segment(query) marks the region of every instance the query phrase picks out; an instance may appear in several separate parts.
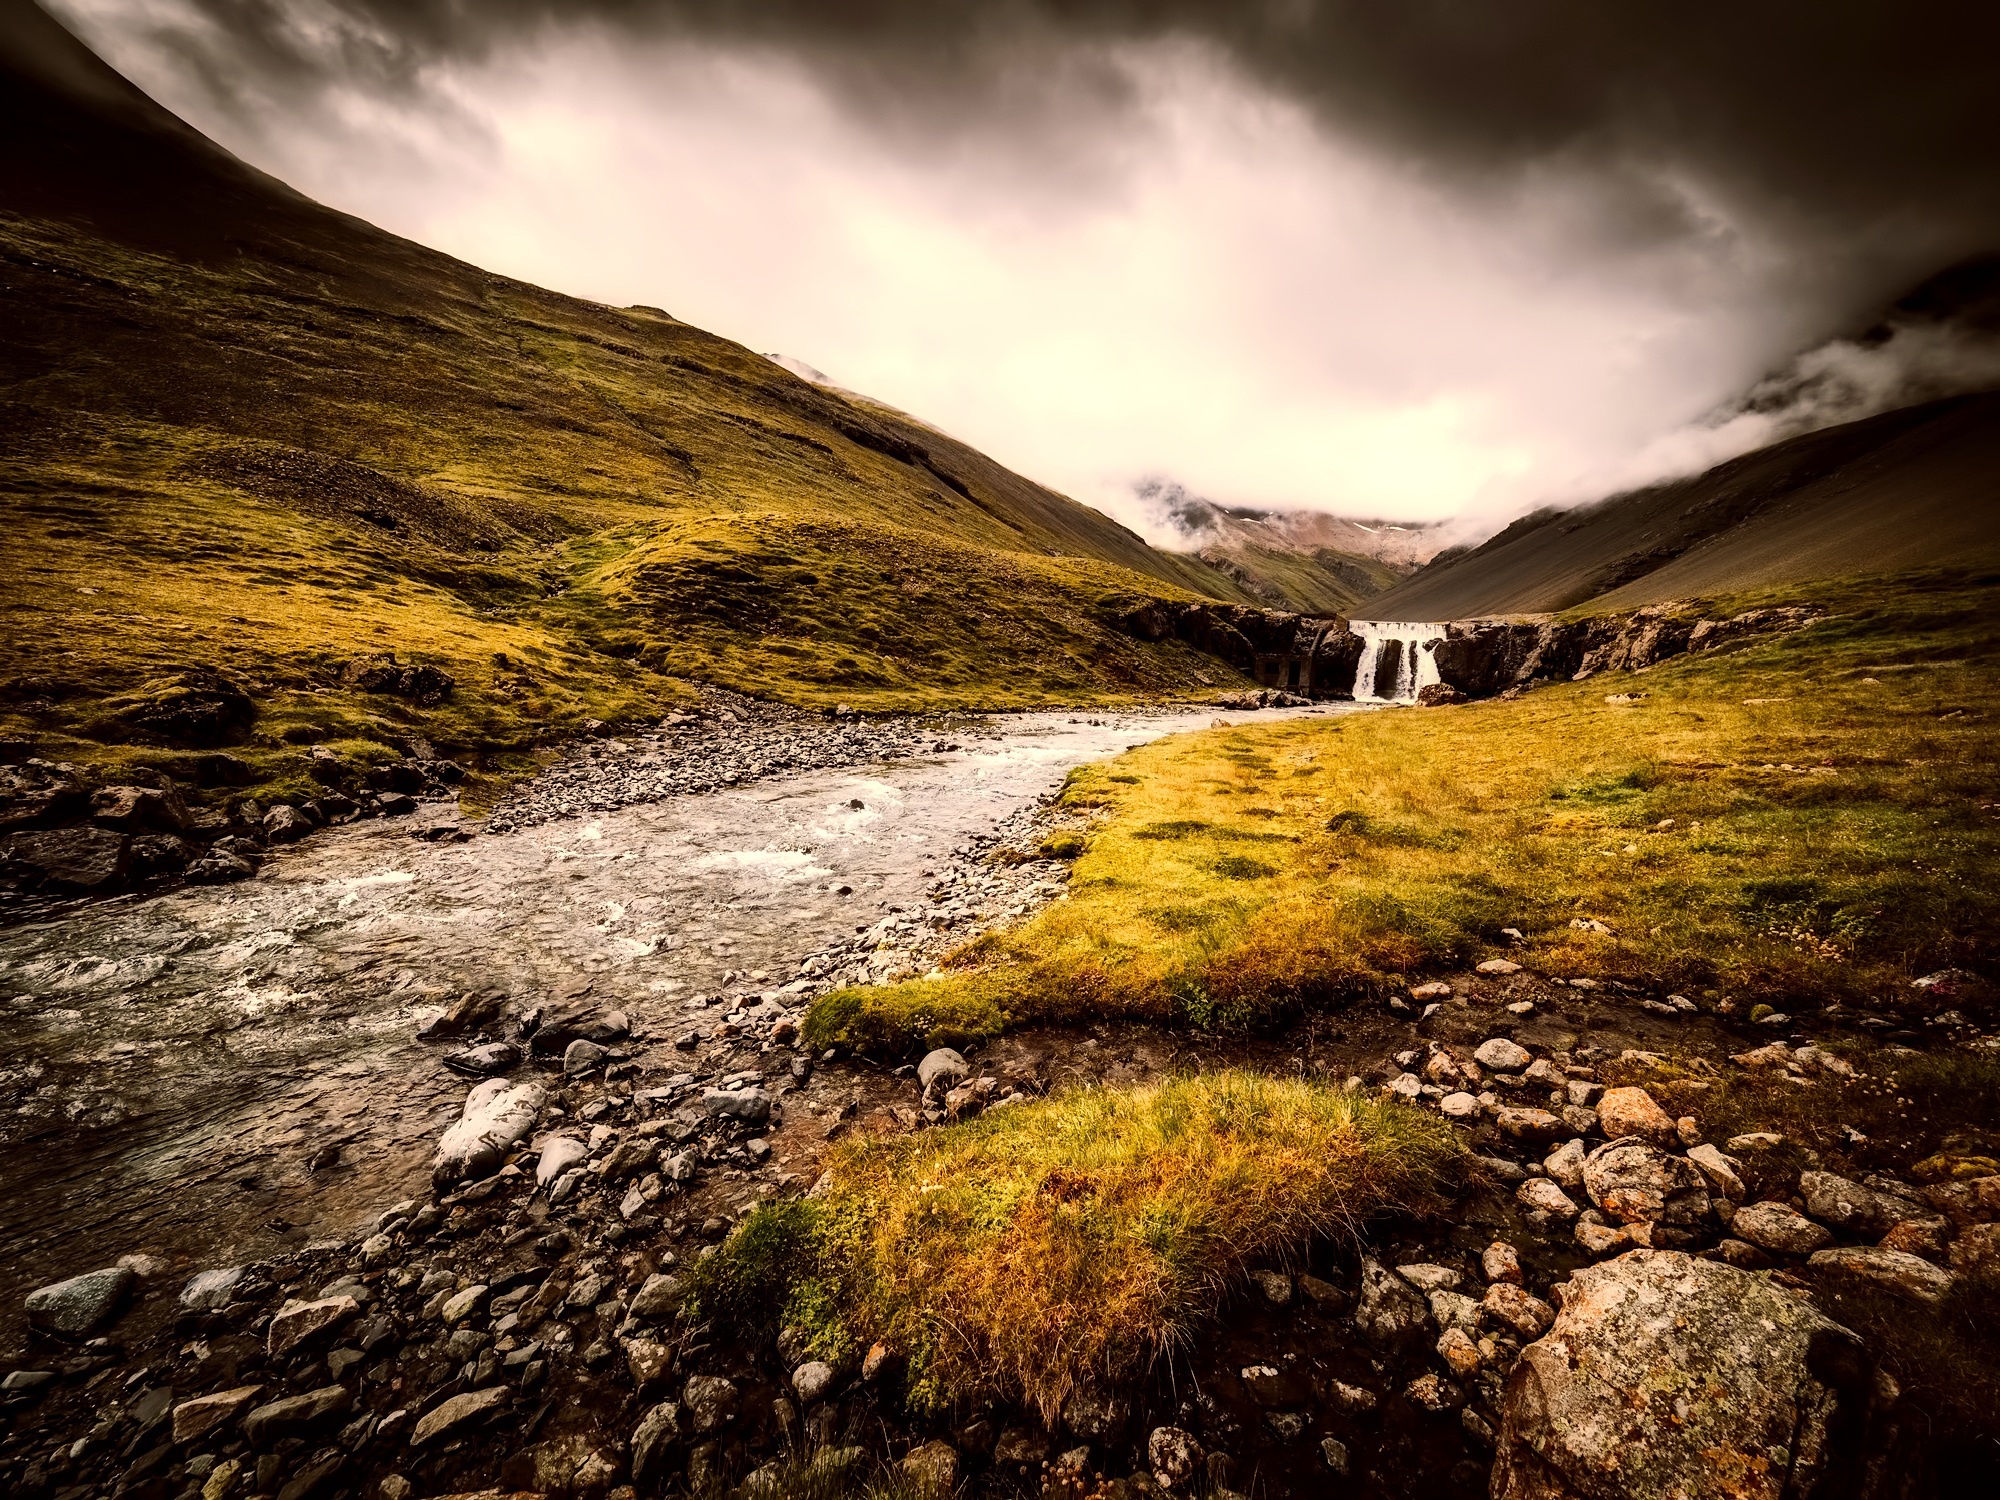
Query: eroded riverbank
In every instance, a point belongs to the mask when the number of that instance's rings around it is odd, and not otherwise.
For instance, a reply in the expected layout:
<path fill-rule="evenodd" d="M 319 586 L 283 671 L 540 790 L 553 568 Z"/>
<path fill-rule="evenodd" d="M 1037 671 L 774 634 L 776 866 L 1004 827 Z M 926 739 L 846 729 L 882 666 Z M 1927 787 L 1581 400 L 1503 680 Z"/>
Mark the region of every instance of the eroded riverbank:
<path fill-rule="evenodd" d="M 422 1020 L 468 993 L 502 991 L 510 1011 L 580 1001 L 629 1015 L 632 1055 L 668 1072 L 697 1068 L 717 1029 L 746 1002 L 765 1020 L 868 961 L 872 951 L 931 953 L 958 932 L 924 922 L 928 892 L 979 864 L 999 825 L 1054 788 L 1071 767 L 1218 717 L 1206 710 L 1081 718 L 1054 714 L 968 722 L 924 751 L 872 766 L 816 770 L 437 843 L 412 838 L 407 825 L 381 821 L 328 830 L 274 862 L 255 881 L 97 904 L 0 933 L 0 983 L 7 1014 L 0 1182 L 0 1304 L 14 1336 L 25 1289 L 120 1254 L 151 1254 L 174 1266 L 250 1260 L 344 1233 L 423 1182 L 429 1152 L 467 1087 L 415 1033 Z M 943 903 L 960 928 L 1054 892 L 1034 873 L 996 885 L 959 881 L 964 898 Z M 573 764 L 620 771 L 616 755 L 601 748 Z M 844 952 L 801 977 L 800 964 L 838 948 Z"/>

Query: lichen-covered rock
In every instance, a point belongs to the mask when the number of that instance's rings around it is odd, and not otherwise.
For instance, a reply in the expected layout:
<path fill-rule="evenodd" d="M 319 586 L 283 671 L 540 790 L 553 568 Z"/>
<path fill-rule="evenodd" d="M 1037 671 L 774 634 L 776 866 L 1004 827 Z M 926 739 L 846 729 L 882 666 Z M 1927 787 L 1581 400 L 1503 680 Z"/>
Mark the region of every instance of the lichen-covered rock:
<path fill-rule="evenodd" d="M 1637 1137 L 1624 1137 L 1597 1149 L 1585 1160 L 1583 1183 L 1593 1203 L 1607 1214 L 1624 1223 L 1652 1221 L 1678 1225 L 1699 1223 L 1710 1211 L 1706 1176 L 1684 1157 L 1671 1154 Z"/>
<path fill-rule="evenodd" d="M 1731 1220 L 1731 1231 L 1737 1237 L 1765 1250 L 1782 1254 L 1808 1255 L 1830 1244 L 1833 1237 L 1830 1231 L 1782 1203 L 1765 1201 L 1749 1205 L 1738 1210 Z"/>
<path fill-rule="evenodd" d="M 1560 1290 L 1562 1309 L 1552 1330 L 1525 1350 L 1507 1384 L 1491 1496 L 1498 1500 L 1804 1500 L 1821 1493 L 1838 1429 L 1860 1417 L 1869 1379 L 1857 1340 L 1804 1299 L 1755 1274 L 1676 1252 L 1639 1250 L 1579 1271 Z"/>
<path fill-rule="evenodd" d="M 1933 1304 L 1942 1301 L 1956 1283 L 1953 1274 L 1912 1254 L 1876 1247 L 1845 1247 L 1820 1250 L 1808 1257 L 1808 1269 L 1823 1281 L 1852 1289 L 1881 1291 L 1916 1303 Z"/>
<path fill-rule="evenodd" d="M 1679 1144 L 1675 1120 L 1665 1112 L 1645 1089 L 1633 1086 L 1607 1088 L 1597 1103 L 1601 1129 L 1609 1140 L 1636 1136 L 1661 1147 L 1671 1147 Z"/>

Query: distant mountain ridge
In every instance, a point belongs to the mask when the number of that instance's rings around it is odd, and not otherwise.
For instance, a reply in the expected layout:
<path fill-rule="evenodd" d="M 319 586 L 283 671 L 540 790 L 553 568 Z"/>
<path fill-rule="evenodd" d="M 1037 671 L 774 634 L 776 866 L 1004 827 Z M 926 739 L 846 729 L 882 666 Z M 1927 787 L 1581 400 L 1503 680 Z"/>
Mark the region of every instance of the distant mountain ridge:
<path fill-rule="evenodd" d="M 1225 505 L 1191 494 L 1175 483 L 1155 480 L 1137 487 L 1138 498 L 1191 554 L 1239 583 L 1249 594 L 1268 605 L 1314 614 L 1342 614 L 1410 573 L 1439 549 L 1436 529 L 1419 524 L 1355 520 L 1313 510 L 1285 511 Z"/>

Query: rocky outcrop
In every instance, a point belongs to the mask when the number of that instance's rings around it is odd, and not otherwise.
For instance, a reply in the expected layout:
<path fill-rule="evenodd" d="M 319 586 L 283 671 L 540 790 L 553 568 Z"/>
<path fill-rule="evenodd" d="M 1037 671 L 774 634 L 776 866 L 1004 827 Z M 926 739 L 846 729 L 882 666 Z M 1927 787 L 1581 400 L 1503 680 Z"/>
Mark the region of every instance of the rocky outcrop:
<path fill-rule="evenodd" d="M 1781 1500 L 1844 1492 L 1840 1461 L 1865 1418 L 1871 1373 L 1856 1336 L 1768 1277 L 1676 1252 L 1638 1250 L 1582 1270 L 1557 1288 L 1562 1307 L 1552 1330 L 1526 1348 L 1507 1383 L 1491 1494 L 1495 1500 Z"/>
<path fill-rule="evenodd" d="M 1677 657 L 1808 624 L 1820 612 L 1806 607 L 1762 608 L 1718 620 L 1698 616 L 1682 603 L 1666 603 L 1619 616 L 1574 621 L 1477 619 L 1447 622 L 1432 652 L 1441 680 L 1418 699 L 1425 706 L 1440 706 L 1545 681 L 1582 680 L 1606 671 L 1637 671 Z M 1236 605 L 1149 600 L 1109 619 L 1114 628 L 1147 642 L 1175 639 L 1225 662 L 1271 688 L 1288 688 L 1316 698 L 1350 698 L 1365 642 L 1343 618 L 1309 616 Z"/>
<path fill-rule="evenodd" d="M 450 673 L 430 664 L 400 663 L 392 652 L 380 657 L 349 662 L 342 670 L 341 681 L 362 691 L 406 698 L 419 706 L 436 706 L 453 692 L 457 683 Z"/>
<path fill-rule="evenodd" d="M 1482 620 L 1448 622 L 1445 637 L 1433 650 L 1441 681 L 1471 696 L 1483 696 L 1539 681 L 1581 680 L 1611 670 L 1638 671 L 1688 653 L 1705 651 L 1757 636 L 1800 628 L 1818 616 L 1818 611 L 1804 607 L 1763 608 L 1716 620 L 1690 615 L 1684 605 L 1668 603 L 1639 610 L 1630 615 L 1567 622 Z"/>

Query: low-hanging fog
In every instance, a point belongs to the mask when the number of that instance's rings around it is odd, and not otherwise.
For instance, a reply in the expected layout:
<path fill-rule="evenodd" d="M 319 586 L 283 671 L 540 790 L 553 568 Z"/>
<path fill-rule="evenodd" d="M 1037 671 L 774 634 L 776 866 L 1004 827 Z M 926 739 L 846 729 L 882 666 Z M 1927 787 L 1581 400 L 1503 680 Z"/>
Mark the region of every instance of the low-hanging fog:
<path fill-rule="evenodd" d="M 1827 342 L 1926 271 L 1995 243 L 1992 104 L 1954 55 L 1994 26 L 1964 6 L 1828 7 L 1797 26 L 1694 5 L 1677 20 L 1607 21 L 1598 7 L 1548 0 L 1511 8 L 1506 34 L 1452 6 L 1240 5 L 572 4 L 449 5 L 383 0 L 64 0 L 51 7 L 117 67 L 233 151 L 323 201 L 492 269 L 614 304 L 647 303 L 919 414 L 1020 470 L 1166 538 L 1134 486 L 1164 480 L 1225 503 L 1493 527 L 1514 513 L 1697 468 L 1779 434 L 2000 375 L 1989 348 L 1929 329 L 1867 348 Z M 1753 384 L 1793 363 L 1801 396 L 1732 409 Z"/>

